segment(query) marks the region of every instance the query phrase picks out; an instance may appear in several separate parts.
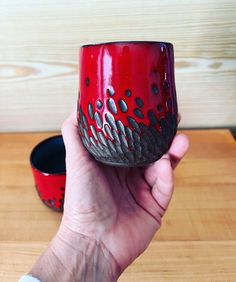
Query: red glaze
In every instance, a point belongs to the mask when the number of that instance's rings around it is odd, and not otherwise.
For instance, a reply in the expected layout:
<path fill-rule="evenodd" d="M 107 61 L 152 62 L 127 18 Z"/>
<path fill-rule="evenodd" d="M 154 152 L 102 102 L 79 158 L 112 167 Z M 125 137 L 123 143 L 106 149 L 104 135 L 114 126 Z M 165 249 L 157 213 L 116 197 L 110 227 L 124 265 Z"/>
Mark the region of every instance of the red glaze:
<path fill-rule="evenodd" d="M 166 151 L 176 131 L 177 125 L 177 106 L 174 73 L 174 62 L 173 45 L 170 43 L 158 42 L 139 42 L 119 42 L 90 45 L 86 45 L 81 48 L 80 55 L 80 91 L 78 105 L 78 114 L 79 130 L 83 143 L 88 150 L 99 160 L 102 151 L 96 155 L 96 146 L 103 144 L 105 147 L 98 150 L 106 150 L 106 145 L 112 154 L 112 148 L 103 140 L 90 140 L 94 137 L 90 126 L 94 127 L 97 133 L 101 132 L 105 139 L 114 143 L 119 139 L 114 140 L 105 130 L 106 123 L 113 132 L 114 137 L 117 133 L 120 139 L 121 131 L 109 124 L 105 118 L 107 113 L 111 113 L 116 123 L 119 120 L 125 128 L 128 127 L 134 132 L 136 127 L 129 122 L 131 117 L 140 127 L 146 126 L 150 130 L 155 129 L 162 134 L 163 142 L 168 144 L 156 154 L 153 160 L 147 155 L 152 155 L 151 151 L 155 149 L 145 145 L 147 138 L 140 143 L 141 151 L 145 151 L 144 147 L 146 146 L 147 152 L 146 160 L 139 160 L 136 153 L 134 164 L 140 165 L 148 160 L 152 161 L 160 157 L 160 153 Z M 100 116 L 102 121 L 102 126 L 98 126 L 96 119 L 91 117 L 88 110 L 89 106 L 93 108 L 93 113 L 97 112 Z M 127 111 L 123 112 L 119 104 L 121 100 L 127 105 Z M 136 132 L 141 139 L 145 131 L 140 130 L 136 128 Z M 109 106 L 110 99 L 117 109 L 113 112 Z M 122 158 L 122 152 L 116 147 L 120 144 L 115 144 L 117 154 Z M 101 108 L 96 107 L 98 101 L 102 101 L 103 105 Z M 106 156 L 103 155 L 101 161 L 106 163 L 110 162 L 105 160 Z M 164 132 L 162 127 L 168 127 L 170 132 Z M 131 153 L 136 150 L 131 148 L 129 143 L 128 149 Z M 163 125 L 160 121 L 167 120 L 167 126 Z M 137 105 L 137 98 L 141 99 L 141 105 Z M 157 121 L 153 122 L 149 112 Z M 124 133 L 126 140 L 129 141 L 128 135 Z M 127 97 L 127 90 L 132 94 Z M 157 142 L 159 138 L 154 134 Z M 110 154 L 111 164 L 113 158 Z M 126 142 L 124 140 L 123 145 L 125 146 Z M 126 165 L 129 165 L 126 158 Z M 152 134 L 150 131 L 146 134 Z M 125 156 L 125 148 L 123 152 Z"/>
<path fill-rule="evenodd" d="M 43 173 L 31 166 L 35 182 L 35 185 L 40 198 L 46 205 L 54 210 L 58 211 L 62 211 L 63 209 L 64 199 L 65 189 L 66 175 L 64 174 L 52 175 Z"/>
<path fill-rule="evenodd" d="M 114 43 L 86 46 L 81 48 L 80 57 L 80 98 L 79 102 L 84 113 L 93 125 L 97 128 L 95 121 L 90 120 L 87 114 L 88 103 L 93 103 L 95 106 L 97 99 L 103 101 L 103 107 L 99 111 L 104 120 L 105 112 L 109 112 L 107 105 L 107 101 L 110 97 L 106 91 L 112 87 L 115 91 L 114 100 L 124 99 L 128 106 L 128 110 L 125 115 L 118 112 L 119 118 L 124 125 L 128 126 L 127 116 L 134 116 L 133 109 L 137 107 L 134 98 L 139 97 L 145 102 L 145 106 L 143 110 L 144 118 L 138 120 L 149 126 L 150 122 L 147 117 L 148 110 L 153 110 L 158 119 L 166 115 L 167 110 L 166 101 L 169 96 L 172 100 L 176 100 L 175 93 L 174 67 L 173 46 L 169 43 L 157 43 L 153 42 L 135 43 L 130 42 L 124 43 Z M 151 89 L 154 82 L 158 87 L 159 94 L 154 96 Z M 125 92 L 128 88 L 131 92 L 131 97 L 126 97 Z M 156 108 L 160 103 L 164 111 L 158 112 Z M 164 86 L 167 81 L 170 88 L 166 91 Z M 89 86 L 86 85 L 86 78 L 89 78 Z M 172 108 L 172 113 L 176 113 L 176 109 Z M 89 135 L 92 136 L 91 130 Z"/>
<path fill-rule="evenodd" d="M 31 153 L 30 157 L 30 161 L 31 167 L 33 174 L 36 188 L 39 196 L 44 204 L 56 211 L 63 211 L 65 188 L 66 179 L 65 156 L 65 149 L 63 139 L 61 135 L 57 135 L 44 140 L 35 146 Z"/>

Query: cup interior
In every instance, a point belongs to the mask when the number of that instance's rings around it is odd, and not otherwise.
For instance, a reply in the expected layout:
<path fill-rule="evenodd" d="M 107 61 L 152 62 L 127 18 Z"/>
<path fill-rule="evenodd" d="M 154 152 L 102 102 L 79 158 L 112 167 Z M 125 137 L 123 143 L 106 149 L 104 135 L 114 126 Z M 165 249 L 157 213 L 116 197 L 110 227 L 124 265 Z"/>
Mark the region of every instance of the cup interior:
<path fill-rule="evenodd" d="M 55 136 L 47 139 L 38 144 L 33 150 L 30 157 L 30 161 L 32 166 L 36 169 L 43 173 L 48 174 L 63 174 L 66 172 L 65 157 L 66 153 L 65 152 L 65 148 L 62 136 L 60 134 L 59 136 Z"/>

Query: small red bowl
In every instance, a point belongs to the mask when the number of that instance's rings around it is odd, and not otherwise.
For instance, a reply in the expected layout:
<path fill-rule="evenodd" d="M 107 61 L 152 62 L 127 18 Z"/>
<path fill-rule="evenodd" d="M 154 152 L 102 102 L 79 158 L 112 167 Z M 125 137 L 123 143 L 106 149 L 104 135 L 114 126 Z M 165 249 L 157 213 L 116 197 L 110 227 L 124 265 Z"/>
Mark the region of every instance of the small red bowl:
<path fill-rule="evenodd" d="M 54 136 L 44 140 L 37 145 L 32 151 L 30 157 L 30 162 L 34 178 L 36 188 L 39 196 L 44 204 L 55 211 L 63 211 L 65 188 L 66 176 L 65 153 L 65 148 L 62 136 L 61 135 L 57 136 Z"/>

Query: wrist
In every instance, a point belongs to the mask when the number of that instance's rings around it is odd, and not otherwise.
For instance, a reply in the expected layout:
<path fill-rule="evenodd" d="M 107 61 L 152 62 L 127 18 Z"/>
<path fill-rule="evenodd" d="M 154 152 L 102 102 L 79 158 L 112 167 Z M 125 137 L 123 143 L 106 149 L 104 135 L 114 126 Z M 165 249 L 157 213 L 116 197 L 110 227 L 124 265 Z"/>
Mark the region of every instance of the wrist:
<path fill-rule="evenodd" d="M 103 282 L 117 281 L 120 274 L 120 269 L 117 263 L 110 252 L 106 248 L 102 242 L 79 233 L 73 231 L 69 229 L 65 226 L 61 225 L 54 242 L 53 247 L 58 256 L 63 263 L 66 268 L 77 278 L 75 281 L 80 281 L 81 277 L 86 281 L 105 281 Z"/>
<path fill-rule="evenodd" d="M 113 257 L 103 244 L 102 242 L 96 240 L 70 230 L 63 226 L 61 226 L 57 234 L 52 241 L 47 250 L 40 258 L 30 273 L 34 276 L 45 282 L 50 281 L 95 281 L 112 282 L 117 280 L 121 272 L 117 263 Z"/>

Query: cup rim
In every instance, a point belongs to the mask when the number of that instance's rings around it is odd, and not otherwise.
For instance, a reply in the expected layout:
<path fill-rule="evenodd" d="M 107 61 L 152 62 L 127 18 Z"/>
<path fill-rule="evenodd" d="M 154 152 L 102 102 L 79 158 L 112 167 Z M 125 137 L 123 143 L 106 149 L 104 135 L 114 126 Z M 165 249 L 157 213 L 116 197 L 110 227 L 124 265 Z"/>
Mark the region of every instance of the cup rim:
<path fill-rule="evenodd" d="M 162 44 L 171 45 L 173 48 L 173 44 L 171 42 L 159 41 L 153 41 L 137 40 L 133 40 L 135 41 L 130 40 L 126 41 L 125 40 L 123 41 L 112 41 L 96 43 L 86 44 L 81 46 L 81 48 L 84 48 L 94 46 L 100 46 L 105 45 L 103 46 L 110 45 L 127 44 Z"/>
<path fill-rule="evenodd" d="M 33 169 L 46 176 L 55 176 L 66 175 L 66 169 L 64 172 L 52 173 L 46 172 L 39 169 L 33 164 L 33 156 L 40 146 L 45 143 L 53 139 L 61 138 L 63 139 L 62 135 L 59 134 L 59 135 L 52 136 L 41 141 L 32 149 L 29 160 L 30 160 L 30 164 Z"/>

